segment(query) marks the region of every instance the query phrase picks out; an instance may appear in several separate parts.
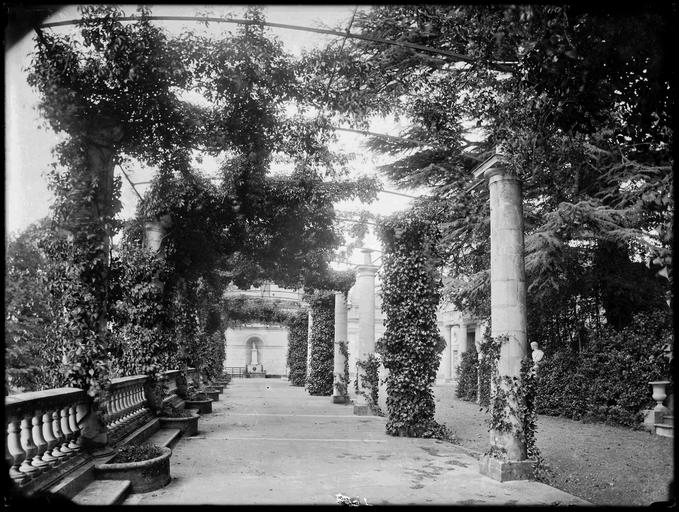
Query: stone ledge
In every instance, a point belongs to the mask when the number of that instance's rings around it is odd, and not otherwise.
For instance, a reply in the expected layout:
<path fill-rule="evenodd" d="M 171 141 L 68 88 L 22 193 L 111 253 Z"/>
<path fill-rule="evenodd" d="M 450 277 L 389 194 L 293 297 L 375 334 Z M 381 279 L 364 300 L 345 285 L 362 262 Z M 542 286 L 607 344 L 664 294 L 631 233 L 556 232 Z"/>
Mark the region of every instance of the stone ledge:
<path fill-rule="evenodd" d="M 489 455 L 483 455 L 480 459 L 479 470 L 481 474 L 489 477 L 501 482 L 517 480 L 534 480 L 534 471 L 535 461 L 531 460 L 515 461 L 508 460 L 506 461 L 498 459 Z"/>

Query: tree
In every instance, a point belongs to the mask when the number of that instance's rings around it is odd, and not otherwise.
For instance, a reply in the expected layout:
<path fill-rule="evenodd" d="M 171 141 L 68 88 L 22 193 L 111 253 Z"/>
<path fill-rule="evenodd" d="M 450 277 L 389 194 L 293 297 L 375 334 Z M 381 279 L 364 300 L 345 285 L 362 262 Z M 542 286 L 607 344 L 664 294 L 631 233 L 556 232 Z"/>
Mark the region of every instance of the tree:
<path fill-rule="evenodd" d="M 49 234 L 49 224 L 47 219 L 43 219 L 15 236 L 11 236 L 6 243 L 5 292 L 5 368 L 6 388 L 7 392 L 26 391 L 34 391 L 59 385 L 58 370 L 58 356 L 48 344 L 48 332 L 54 317 L 47 286 L 47 278 L 51 262 L 40 246 L 42 240 Z"/>
<path fill-rule="evenodd" d="M 531 319 L 528 334 L 540 341 L 586 343 L 585 331 L 598 328 L 602 314 L 608 323 L 619 328 L 631 321 L 632 313 L 662 307 L 671 281 L 655 274 L 659 271 L 671 280 L 672 209 L 670 55 L 669 45 L 674 9 L 658 6 L 611 12 L 572 6 L 378 6 L 357 16 L 353 25 L 365 35 L 420 44 L 457 53 L 458 57 L 443 57 L 407 48 L 353 40 L 307 56 L 307 67 L 319 72 L 318 81 L 326 80 L 330 62 L 336 62 L 335 79 L 329 94 L 329 113 L 350 117 L 361 123 L 374 114 L 393 114 L 410 120 L 410 126 L 401 136 L 412 141 L 372 139 L 372 148 L 398 156 L 395 162 L 381 169 L 399 184 L 431 187 L 430 202 L 443 212 L 442 228 L 448 295 L 458 307 L 481 316 L 488 316 L 489 265 L 487 187 L 475 182 L 470 171 L 502 144 L 508 171 L 522 177 Z"/>

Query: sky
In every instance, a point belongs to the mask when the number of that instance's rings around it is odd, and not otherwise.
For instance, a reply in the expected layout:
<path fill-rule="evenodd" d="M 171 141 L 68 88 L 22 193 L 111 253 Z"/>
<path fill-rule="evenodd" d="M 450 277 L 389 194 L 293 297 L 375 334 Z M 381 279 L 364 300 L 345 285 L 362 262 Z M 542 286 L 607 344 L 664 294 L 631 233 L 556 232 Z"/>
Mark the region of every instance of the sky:
<path fill-rule="evenodd" d="M 51 148 L 61 139 L 46 126 L 37 111 L 38 96 L 26 82 L 26 69 L 30 63 L 29 55 L 34 47 L 33 32 L 5 52 L 5 233 L 10 234 L 25 229 L 29 224 L 48 215 L 52 196 L 48 190 L 45 174 L 52 161 Z M 353 13 L 354 5 L 273 5 L 264 7 L 267 21 L 282 23 L 345 30 Z M 353 174 L 375 174 L 377 165 L 385 162 L 384 158 L 369 151 L 364 145 L 366 138 L 359 134 L 337 132 L 338 145 L 348 152 L 357 154 L 357 158 L 351 165 Z M 281 39 L 287 51 L 298 56 L 304 48 L 323 47 L 335 37 L 309 32 L 272 28 L 269 33 Z M 245 6 L 229 5 L 208 6 L 194 5 L 160 5 L 151 7 L 154 15 L 194 15 L 198 12 L 218 16 L 229 12 L 240 18 Z M 375 213 L 388 214 L 408 207 L 410 199 L 381 192 L 377 201 L 369 206 L 354 202 L 337 203 L 336 208 L 343 210 L 355 210 L 366 208 Z M 123 178 L 121 218 L 133 217 L 138 198 L 131 186 Z M 375 132 L 397 135 L 402 127 L 387 119 L 376 119 L 369 128 Z M 78 17 L 77 7 L 66 6 L 49 18 L 47 22 L 74 19 Z M 172 34 L 185 28 L 197 28 L 195 22 L 169 21 L 162 24 Z M 148 169 L 128 169 L 134 182 L 150 180 L 153 171 Z M 235 29 L 235 24 L 212 24 L 205 30 L 216 32 Z M 377 240 L 371 235 L 366 240 L 366 246 L 378 248 Z M 124 6 L 125 13 L 132 14 L 135 9 L 131 6 Z M 393 186 L 385 182 L 385 190 L 396 190 Z M 420 191 L 400 190 L 416 196 Z M 143 194 L 145 185 L 137 185 L 139 192 Z M 58 27 L 50 30 L 67 31 L 67 27 Z"/>

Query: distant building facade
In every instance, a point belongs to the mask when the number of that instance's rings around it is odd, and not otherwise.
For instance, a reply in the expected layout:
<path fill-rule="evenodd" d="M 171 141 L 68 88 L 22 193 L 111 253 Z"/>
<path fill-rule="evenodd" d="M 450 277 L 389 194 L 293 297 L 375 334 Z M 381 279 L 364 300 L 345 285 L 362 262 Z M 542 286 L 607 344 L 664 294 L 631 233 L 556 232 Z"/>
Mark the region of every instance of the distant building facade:
<path fill-rule="evenodd" d="M 235 368 L 239 369 L 261 367 L 267 376 L 282 377 L 288 374 L 287 362 L 288 334 L 287 327 L 280 325 L 251 324 L 227 329 L 226 333 L 226 369 Z M 462 353 L 472 346 L 477 345 L 483 336 L 485 326 L 473 318 L 463 315 L 450 304 L 446 304 L 437 313 L 439 330 L 446 342 L 437 374 L 437 384 L 453 383 L 456 379 Z M 282 289 L 272 283 L 246 291 L 236 289 L 226 292 L 233 295 L 245 295 L 255 298 L 279 302 L 283 308 L 293 311 L 303 307 L 303 291 Z M 350 377 L 352 381 L 355 376 L 358 335 L 358 306 L 353 287 L 348 294 L 348 344 Z M 383 324 L 384 316 L 381 307 L 380 287 L 377 283 L 375 297 L 375 339 L 379 340 L 386 330 Z"/>

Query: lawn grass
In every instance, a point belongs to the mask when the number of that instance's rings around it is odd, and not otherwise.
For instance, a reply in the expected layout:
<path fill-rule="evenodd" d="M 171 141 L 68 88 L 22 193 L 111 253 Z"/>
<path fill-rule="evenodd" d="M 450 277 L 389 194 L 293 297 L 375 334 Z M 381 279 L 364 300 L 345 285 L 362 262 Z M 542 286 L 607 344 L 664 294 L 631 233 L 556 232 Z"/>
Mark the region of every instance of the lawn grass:
<path fill-rule="evenodd" d="M 547 484 L 584 499 L 596 505 L 645 506 L 668 499 L 668 487 L 674 476 L 674 448 L 673 439 L 655 435 L 645 431 L 597 423 L 585 423 L 564 418 L 540 415 L 538 419 L 537 445 L 548 467 Z M 436 420 L 447 425 L 453 430 L 461 445 L 480 454 L 487 450 L 489 445 L 485 410 L 476 404 L 459 400 L 454 396 L 454 386 L 435 386 Z"/>

